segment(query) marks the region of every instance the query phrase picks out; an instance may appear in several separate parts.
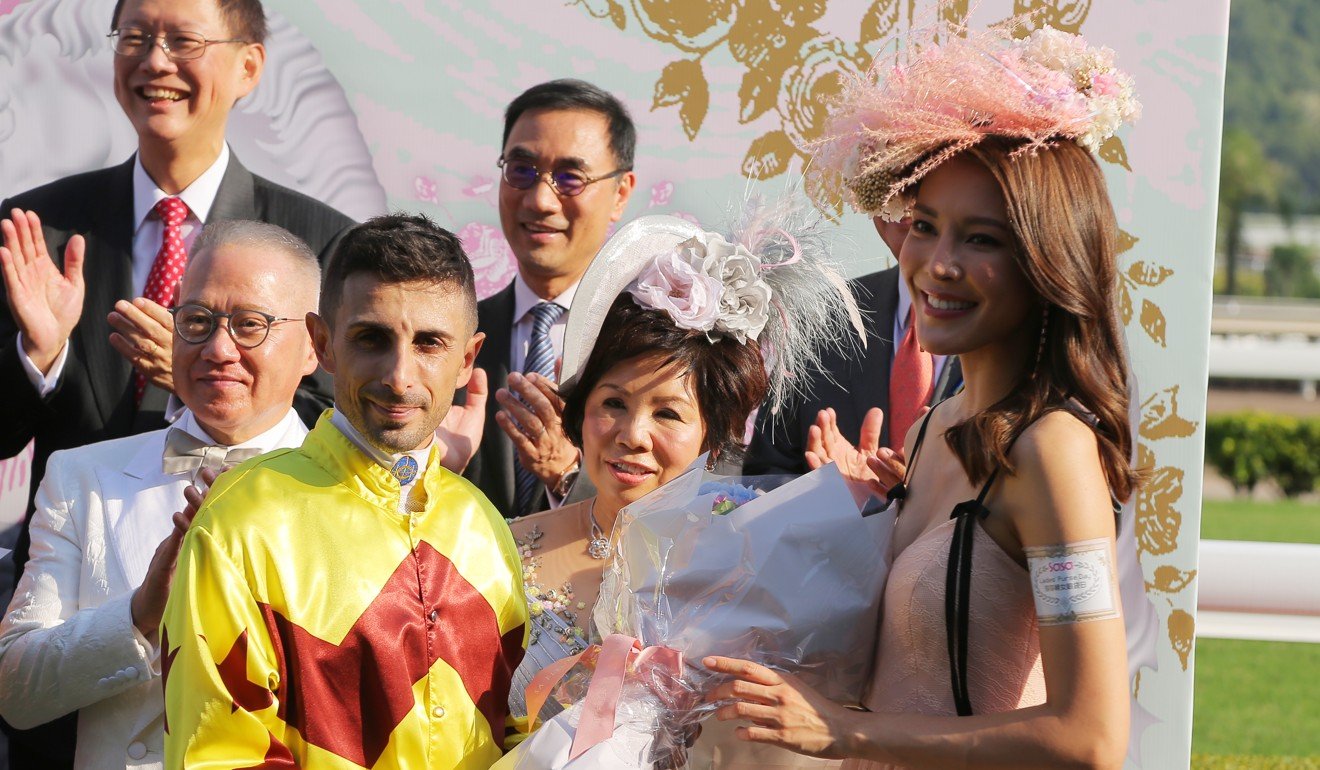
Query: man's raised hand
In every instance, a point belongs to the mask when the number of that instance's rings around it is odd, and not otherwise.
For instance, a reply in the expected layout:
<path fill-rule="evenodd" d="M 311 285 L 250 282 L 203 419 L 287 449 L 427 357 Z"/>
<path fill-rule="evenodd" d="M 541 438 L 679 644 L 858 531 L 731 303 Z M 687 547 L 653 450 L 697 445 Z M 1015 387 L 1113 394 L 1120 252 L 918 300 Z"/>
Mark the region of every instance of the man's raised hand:
<path fill-rule="evenodd" d="M 132 301 L 120 300 L 115 305 L 115 310 L 109 314 L 107 320 L 114 331 L 109 336 L 110 345 L 118 352 L 139 372 L 158 387 L 168 392 L 173 392 L 172 365 L 173 319 L 168 309 L 145 297 L 139 297 Z"/>
<path fill-rule="evenodd" d="M 508 386 L 497 391 L 496 398 L 502 409 L 495 415 L 498 425 L 510 439 L 521 464 L 547 487 L 553 489 L 567 472 L 577 465 L 579 454 L 563 430 L 562 415 L 564 404 L 554 383 L 536 373 L 522 374 L 514 372 L 509 375 Z"/>
<path fill-rule="evenodd" d="M 435 433 L 439 444 L 441 465 L 452 472 L 461 474 L 475 455 L 484 433 L 485 411 L 489 395 L 487 373 L 479 367 L 474 369 L 466 387 L 466 401 L 464 405 L 452 405 Z"/>
<path fill-rule="evenodd" d="M 5 284 L 7 303 L 22 336 L 24 352 L 42 373 L 47 373 L 58 357 L 82 314 L 85 292 L 83 273 L 85 242 L 81 235 L 72 236 L 65 249 L 63 273 L 58 269 L 48 253 L 39 217 L 35 212 L 13 209 L 10 219 L 0 220 L 0 231 L 3 235 L 4 246 L 0 246 L 0 266 Z"/>
<path fill-rule="evenodd" d="M 206 467 L 200 471 L 196 480 L 184 490 L 185 507 L 171 517 L 174 527 L 170 533 L 158 546 L 149 564 L 143 582 L 130 598 L 130 613 L 132 622 L 141 634 L 149 640 L 154 639 L 161 622 L 172 581 L 183 538 L 220 472 Z"/>

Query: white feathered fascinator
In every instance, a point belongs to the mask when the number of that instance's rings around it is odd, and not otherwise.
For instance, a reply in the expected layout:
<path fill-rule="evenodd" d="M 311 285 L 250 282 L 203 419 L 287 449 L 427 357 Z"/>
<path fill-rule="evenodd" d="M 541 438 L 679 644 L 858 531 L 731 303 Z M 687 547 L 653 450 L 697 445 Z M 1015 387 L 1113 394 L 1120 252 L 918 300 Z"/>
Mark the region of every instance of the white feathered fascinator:
<path fill-rule="evenodd" d="M 712 341 L 722 337 L 760 346 L 771 382 L 766 404 L 776 410 L 811 379 L 805 375 L 818 369 L 823 351 L 866 344 L 861 315 L 851 292 L 836 265 L 829 258 L 818 216 L 803 213 L 801 206 L 787 201 L 774 206 L 749 205 L 726 237 L 674 216 L 645 216 L 630 222 L 609 239 L 583 276 L 566 327 L 561 383 L 571 388 L 583 370 L 614 300 L 626 291 L 640 307 L 664 311 L 678 328 L 702 332 Z"/>

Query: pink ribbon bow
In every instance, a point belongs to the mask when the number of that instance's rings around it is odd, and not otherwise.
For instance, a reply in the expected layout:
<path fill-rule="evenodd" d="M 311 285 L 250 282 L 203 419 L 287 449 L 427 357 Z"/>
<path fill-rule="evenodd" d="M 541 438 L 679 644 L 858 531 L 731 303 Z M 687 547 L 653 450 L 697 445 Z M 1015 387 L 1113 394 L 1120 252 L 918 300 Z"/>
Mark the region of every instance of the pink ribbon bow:
<path fill-rule="evenodd" d="M 579 661 L 595 659 L 596 666 L 582 705 L 582 713 L 568 759 L 574 760 L 612 735 L 618 706 L 625 679 L 630 672 L 643 678 L 666 704 L 673 704 L 673 693 L 667 692 L 665 683 L 677 682 L 683 671 L 683 660 L 681 651 L 661 646 L 645 647 L 635 638 L 620 634 L 610 634 L 600 646 L 593 645 L 577 655 L 562 659 L 544 668 L 533 678 L 526 691 L 526 699 L 530 723 L 534 723 L 552 687 Z"/>

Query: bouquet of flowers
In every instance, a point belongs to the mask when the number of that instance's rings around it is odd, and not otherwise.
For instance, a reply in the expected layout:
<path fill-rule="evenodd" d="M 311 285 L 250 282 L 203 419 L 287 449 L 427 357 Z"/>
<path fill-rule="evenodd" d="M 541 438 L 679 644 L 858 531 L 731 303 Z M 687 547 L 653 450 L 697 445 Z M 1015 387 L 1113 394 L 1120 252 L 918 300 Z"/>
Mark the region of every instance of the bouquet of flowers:
<path fill-rule="evenodd" d="M 621 511 L 612 537 L 613 558 L 605 573 L 593 619 L 606 644 L 595 657 L 593 674 L 583 696 L 583 665 L 556 690 L 558 700 L 575 702 L 496 767 L 523 770 L 527 768 L 642 768 L 671 753 L 680 754 L 695 724 L 717 708 L 700 697 L 722 680 L 699 665 L 705 655 L 720 655 L 748 659 L 798 675 L 828 697 L 842 703 L 859 703 L 870 680 L 882 591 L 887 572 L 893 512 L 886 508 L 865 517 L 833 464 L 800 477 L 719 477 L 704 470 L 704 456 L 689 471 Z"/>

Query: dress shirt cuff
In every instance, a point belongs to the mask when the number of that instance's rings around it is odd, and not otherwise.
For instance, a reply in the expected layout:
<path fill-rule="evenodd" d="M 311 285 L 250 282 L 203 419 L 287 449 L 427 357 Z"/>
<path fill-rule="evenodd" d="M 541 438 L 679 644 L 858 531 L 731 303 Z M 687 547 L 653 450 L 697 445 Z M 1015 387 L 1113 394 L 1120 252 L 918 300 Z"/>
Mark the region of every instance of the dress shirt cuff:
<path fill-rule="evenodd" d="M 43 374 L 28 356 L 23 347 L 23 337 L 21 331 L 17 335 L 17 340 L 19 359 L 31 385 L 38 393 L 40 397 L 45 398 L 56 388 L 67 358 L 70 343 L 66 340 L 47 374 Z"/>
<path fill-rule="evenodd" d="M 551 510 L 560 508 L 571 494 L 577 479 L 580 475 L 583 458 L 580 449 L 575 461 L 560 477 L 555 486 L 542 484 L 546 494 L 548 505 Z M 572 479 L 568 481 L 562 496 L 556 492 L 558 487 L 564 486 L 564 477 L 572 473 Z"/>

